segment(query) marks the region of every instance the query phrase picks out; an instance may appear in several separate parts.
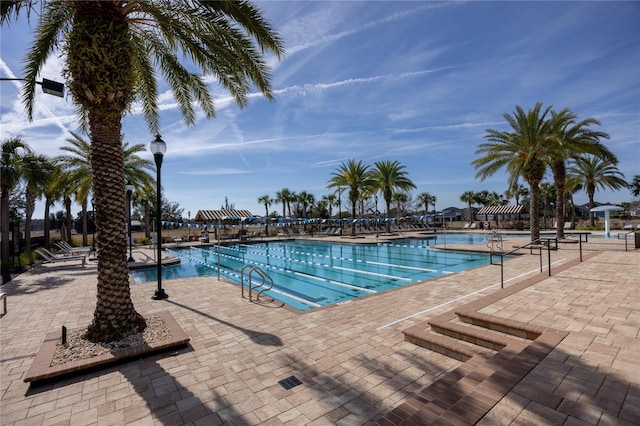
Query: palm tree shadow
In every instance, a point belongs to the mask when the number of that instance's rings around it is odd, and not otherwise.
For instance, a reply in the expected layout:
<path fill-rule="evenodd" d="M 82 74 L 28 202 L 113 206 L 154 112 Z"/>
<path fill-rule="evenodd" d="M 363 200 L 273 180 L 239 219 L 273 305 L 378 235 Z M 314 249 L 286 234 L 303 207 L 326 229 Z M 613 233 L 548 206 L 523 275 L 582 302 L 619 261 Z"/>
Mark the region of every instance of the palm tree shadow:
<path fill-rule="evenodd" d="M 165 301 L 203 316 L 212 320 L 228 326 L 242 332 L 247 336 L 255 343 L 265 346 L 284 346 L 279 336 L 269 333 L 251 330 L 236 325 L 217 318 L 201 311 L 174 301 L 167 299 Z"/>

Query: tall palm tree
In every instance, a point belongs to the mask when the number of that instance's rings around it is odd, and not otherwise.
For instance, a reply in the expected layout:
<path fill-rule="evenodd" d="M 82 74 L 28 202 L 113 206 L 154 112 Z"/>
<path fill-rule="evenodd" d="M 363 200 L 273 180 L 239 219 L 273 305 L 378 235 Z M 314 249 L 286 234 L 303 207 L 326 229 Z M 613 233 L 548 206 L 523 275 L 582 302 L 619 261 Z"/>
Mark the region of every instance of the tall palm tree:
<path fill-rule="evenodd" d="M 476 176 L 483 180 L 505 167 L 508 175 L 508 186 L 512 185 L 521 175 L 530 187 L 530 225 L 531 241 L 537 241 L 540 236 L 539 209 L 539 185 L 543 178 L 546 170 L 546 165 L 544 155 L 544 148 L 549 136 L 549 123 L 547 119 L 551 107 L 542 110 L 542 104 L 538 103 L 526 113 L 520 106 L 516 106 L 516 111 L 512 114 L 505 113 L 504 117 L 511 128 L 511 132 L 487 129 L 485 137 L 488 142 L 482 143 L 476 151 L 476 155 L 483 155 L 470 163 L 478 170 Z"/>
<path fill-rule="evenodd" d="M 634 175 L 634 176 L 631 183 L 630 184 L 630 188 L 633 196 L 636 197 L 640 197 L 640 175 Z"/>
<path fill-rule="evenodd" d="M 287 215 L 287 206 L 289 209 L 289 216 L 291 215 L 290 202 L 294 196 L 293 192 L 287 188 L 282 188 L 280 191 L 276 192 L 275 200 L 280 203 L 282 203 L 282 214 L 283 220 Z"/>
<path fill-rule="evenodd" d="M 326 202 L 326 204 L 328 211 L 329 218 L 332 218 L 332 210 L 333 206 L 337 206 L 337 198 L 335 194 L 334 193 L 330 193 L 330 194 L 323 195 L 322 200 Z"/>
<path fill-rule="evenodd" d="M 407 173 L 404 166 L 397 161 L 386 161 L 375 162 L 372 172 L 372 176 L 376 182 L 376 187 L 381 193 L 386 204 L 386 210 L 388 216 L 393 195 L 397 190 L 402 191 L 407 191 L 416 188 L 415 184 L 407 177 Z M 390 233 L 390 222 L 386 221 L 386 231 Z"/>
<path fill-rule="evenodd" d="M 425 223 L 428 223 L 429 211 L 429 205 L 434 205 L 434 209 L 435 208 L 435 204 L 437 200 L 437 197 L 427 192 L 424 192 L 417 195 L 417 201 L 425 206 Z"/>
<path fill-rule="evenodd" d="M 577 122 L 577 116 L 566 108 L 559 112 L 552 111 L 550 120 L 551 124 L 549 143 L 545 147 L 549 165 L 553 174 L 556 199 L 555 203 L 556 217 L 556 230 L 557 238 L 564 238 L 564 219 L 565 215 L 564 208 L 566 173 L 566 161 L 571 158 L 575 158 L 583 154 L 591 154 L 616 163 L 618 158 L 601 143 L 599 139 L 609 139 L 609 135 L 603 132 L 591 130 L 589 126 L 600 125 L 599 121 L 594 118 L 588 118 Z"/>
<path fill-rule="evenodd" d="M 62 177 L 66 175 L 56 161 L 52 161 L 52 175 L 50 180 L 43 190 L 43 193 L 45 198 L 44 223 L 44 245 L 48 250 L 50 247 L 50 228 L 51 224 L 50 209 L 56 202 L 62 199 L 62 193 L 63 189 L 60 183 L 65 179 Z"/>
<path fill-rule="evenodd" d="M 505 193 L 505 198 L 514 198 L 516 206 L 520 205 L 520 199 L 523 197 L 528 197 L 529 193 L 528 189 L 517 181 L 514 181 L 509 187 Z M 520 217 L 521 213 L 519 211 L 517 214 L 517 220 L 520 221 Z"/>
<path fill-rule="evenodd" d="M 393 193 L 392 197 L 392 201 L 396 204 L 396 225 L 399 223 L 400 215 L 404 214 L 404 207 L 408 201 L 409 197 L 407 193 L 398 191 Z"/>
<path fill-rule="evenodd" d="M 37 199 L 42 196 L 53 175 L 54 167 L 51 160 L 41 155 L 26 156 L 23 160 L 23 176 L 26 183 L 25 198 L 26 198 L 25 219 L 25 250 L 27 253 L 31 252 L 31 225 L 33 213 L 35 209 L 35 204 Z"/>
<path fill-rule="evenodd" d="M 308 208 L 314 205 L 315 201 L 315 196 L 307 191 L 302 191 L 296 195 L 296 199 L 300 205 L 301 209 L 302 217 L 304 218 L 308 218 Z"/>
<path fill-rule="evenodd" d="M 9 271 L 9 262 L 10 246 L 9 242 L 10 226 L 10 216 L 9 201 L 11 192 L 19 183 L 22 177 L 23 170 L 24 158 L 31 156 L 33 152 L 30 146 L 23 141 L 21 137 L 16 136 L 3 140 L 0 149 L 0 204 L 1 208 L 0 217 L 1 239 L 2 237 L 1 250 L 2 278 L 4 283 L 10 281 L 11 277 Z"/>
<path fill-rule="evenodd" d="M 377 182 L 370 172 L 368 165 L 364 165 L 361 160 L 359 161 L 351 159 L 346 162 L 343 162 L 337 171 L 333 172 L 327 187 L 332 188 L 349 187 L 349 199 L 352 205 L 351 236 L 356 237 L 356 206 L 359 199 L 361 191 L 376 186 Z"/>
<path fill-rule="evenodd" d="M 246 107 L 249 93 L 255 86 L 267 99 L 272 99 L 270 76 L 263 54 L 270 51 L 279 59 L 283 53 L 282 43 L 254 5 L 248 2 L 218 2 L 199 0 L 172 2 L 160 2 L 120 0 L 104 1 L 51 1 L 43 2 L 34 42 L 26 55 L 23 99 L 30 119 L 33 113 L 36 78 L 48 58 L 60 44 L 66 65 L 65 73 L 70 94 L 91 134 L 91 156 L 97 212 L 96 223 L 99 234 L 98 288 L 96 310 L 86 335 L 92 341 L 110 341 L 146 328 L 144 318 L 137 313 L 131 301 L 126 258 L 127 242 L 125 233 L 124 160 L 122 148 L 122 119 L 136 99 L 140 101 L 145 120 L 153 134 L 160 130 L 156 71 L 162 73 L 174 95 L 185 121 L 192 126 L 196 121 L 196 102 L 208 119 L 215 116 L 214 104 L 204 80 L 204 76 L 214 76 L 219 84 L 229 91 L 239 106 Z M 37 2 L 29 1 L 2 2 L 0 24 L 16 18 L 24 11 L 30 11 Z M 188 64 L 180 63 L 179 58 L 188 58 Z"/>
<path fill-rule="evenodd" d="M 473 222 L 473 213 L 472 206 L 475 201 L 475 199 L 476 195 L 474 191 L 465 191 L 460 197 L 460 201 L 467 203 L 468 209 L 468 219 Z"/>
<path fill-rule="evenodd" d="M 582 184 L 586 191 L 589 199 L 590 219 L 590 226 L 595 226 L 594 214 L 590 211 L 595 207 L 594 195 L 597 188 L 608 188 L 614 190 L 628 187 L 628 183 L 624 180 L 624 176 L 618 169 L 614 162 L 594 156 L 586 155 L 575 159 L 572 166 L 569 169 L 569 173 L 574 176 Z"/>
<path fill-rule="evenodd" d="M 93 171 L 91 159 L 91 143 L 75 132 L 70 132 L 71 136 L 65 140 L 70 144 L 59 148 L 69 154 L 57 156 L 57 161 L 65 172 L 69 174 L 68 180 L 71 184 L 70 191 L 76 195 L 76 200 L 82 205 L 83 227 L 83 245 L 88 245 L 86 221 L 87 203 L 93 187 Z M 123 148 L 125 181 L 131 182 L 134 187 L 134 191 L 138 192 L 138 188 L 146 185 L 155 187 L 155 180 L 151 174 L 154 170 L 154 166 L 151 161 L 138 157 L 137 153 L 147 151 L 143 144 L 130 145 L 125 141 Z"/>
<path fill-rule="evenodd" d="M 267 194 L 264 195 L 258 198 L 258 203 L 260 203 L 264 205 L 265 209 L 265 233 L 268 237 L 269 233 L 268 231 L 269 221 L 269 206 L 271 206 L 274 200 Z"/>

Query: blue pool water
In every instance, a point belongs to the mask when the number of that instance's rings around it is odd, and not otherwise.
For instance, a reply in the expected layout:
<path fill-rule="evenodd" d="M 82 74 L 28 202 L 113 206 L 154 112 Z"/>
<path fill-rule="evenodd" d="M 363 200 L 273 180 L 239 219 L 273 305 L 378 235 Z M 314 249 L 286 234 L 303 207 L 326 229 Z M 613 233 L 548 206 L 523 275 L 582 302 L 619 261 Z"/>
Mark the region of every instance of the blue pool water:
<path fill-rule="evenodd" d="M 368 244 L 342 244 L 302 240 L 238 243 L 220 247 L 220 277 L 239 284 L 241 280 L 240 270 L 246 265 L 256 266 L 268 274 L 274 281 L 273 289 L 263 293 L 286 304 L 303 311 L 346 301 L 476 267 L 489 264 L 488 256 L 483 254 L 449 252 L 433 250 L 429 246 L 445 243 L 440 234 L 437 239 L 415 239 L 397 240 L 392 243 Z M 218 277 L 218 246 L 173 247 L 168 250 L 182 261 L 179 265 L 163 267 L 163 279 L 172 279 L 205 276 Z M 484 234 L 446 234 L 446 244 L 484 244 Z M 132 271 L 135 283 L 143 283 L 157 280 L 156 268 Z M 247 276 L 245 272 L 245 286 L 248 286 Z"/>

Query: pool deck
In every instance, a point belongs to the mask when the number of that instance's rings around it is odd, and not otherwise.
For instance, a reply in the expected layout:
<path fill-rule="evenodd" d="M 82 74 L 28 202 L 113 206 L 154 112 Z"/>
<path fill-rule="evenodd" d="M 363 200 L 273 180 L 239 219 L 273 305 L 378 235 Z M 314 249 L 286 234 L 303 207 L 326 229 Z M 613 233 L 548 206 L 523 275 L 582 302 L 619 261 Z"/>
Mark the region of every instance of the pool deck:
<path fill-rule="evenodd" d="M 241 298 L 239 286 L 209 277 L 162 281 L 169 300 L 152 301 L 155 283 L 130 286 L 135 307 L 143 316 L 167 311 L 190 338 L 189 347 L 37 386 L 23 381 L 48 333 L 66 326 L 70 331 L 90 324 L 95 306 L 96 264 L 90 261 L 86 267 L 62 264 L 43 265 L 1 286 L 7 296 L 8 312 L 0 317 L 0 425 L 129 425 L 224 424 L 248 425 L 475 424 L 640 424 L 640 257 L 631 240 L 627 252 L 622 240 L 590 238 L 583 246 L 584 262 L 579 262 L 578 244 L 560 244 L 560 250 L 551 253 L 552 275 L 539 274 L 539 257 L 526 253 L 507 262 L 504 272 L 505 288 L 500 290 L 500 266 L 489 265 L 334 306 L 301 313 L 280 306 L 255 304 Z M 505 347 L 461 361 L 405 340 L 405 332 L 420 339 L 432 326 L 454 323 L 460 329 L 462 315 L 474 316 L 487 322 L 536 332 L 528 338 L 508 339 Z M 133 251 L 137 266 L 152 264 L 153 252 L 143 248 Z M 322 237 L 322 241 L 373 242 L 375 234 L 362 239 Z M 278 382 L 293 376 L 302 383 L 288 390 Z M 525 243 L 525 238 L 506 239 L 504 249 Z"/>

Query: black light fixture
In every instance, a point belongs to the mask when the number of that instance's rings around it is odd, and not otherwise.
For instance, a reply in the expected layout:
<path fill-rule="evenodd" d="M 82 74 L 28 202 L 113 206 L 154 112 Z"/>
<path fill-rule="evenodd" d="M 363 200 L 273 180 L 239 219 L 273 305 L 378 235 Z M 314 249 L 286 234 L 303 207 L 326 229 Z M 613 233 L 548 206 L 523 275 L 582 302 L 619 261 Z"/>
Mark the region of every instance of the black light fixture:
<path fill-rule="evenodd" d="M 64 97 L 64 84 L 56 81 L 45 79 L 43 78 L 42 82 L 36 81 L 35 83 L 42 86 L 43 92 L 47 94 L 59 97 Z M 0 81 L 24 81 L 27 79 L 21 78 L 0 78 Z"/>
<path fill-rule="evenodd" d="M 133 262 L 134 260 L 132 256 L 132 243 L 131 216 L 131 199 L 134 188 L 133 184 L 129 180 L 125 186 L 127 195 L 128 211 L 127 220 L 128 218 L 128 235 L 129 255 L 128 262 Z"/>
<path fill-rule="evenodd" d="M 150 149 L 154 156 L 157 174 L 156 179 L 156 223 L 157 245 L 157 290 L 151 299 L 158 300 L 162 300 L 168 298 L 162 287 L 162 264 L 161 260 L 162 252 L 162 234 L 161 211 L 161 167 L 164 153 L 166 152 L 166 144 L 158 133 L 150 145 Z"/>

